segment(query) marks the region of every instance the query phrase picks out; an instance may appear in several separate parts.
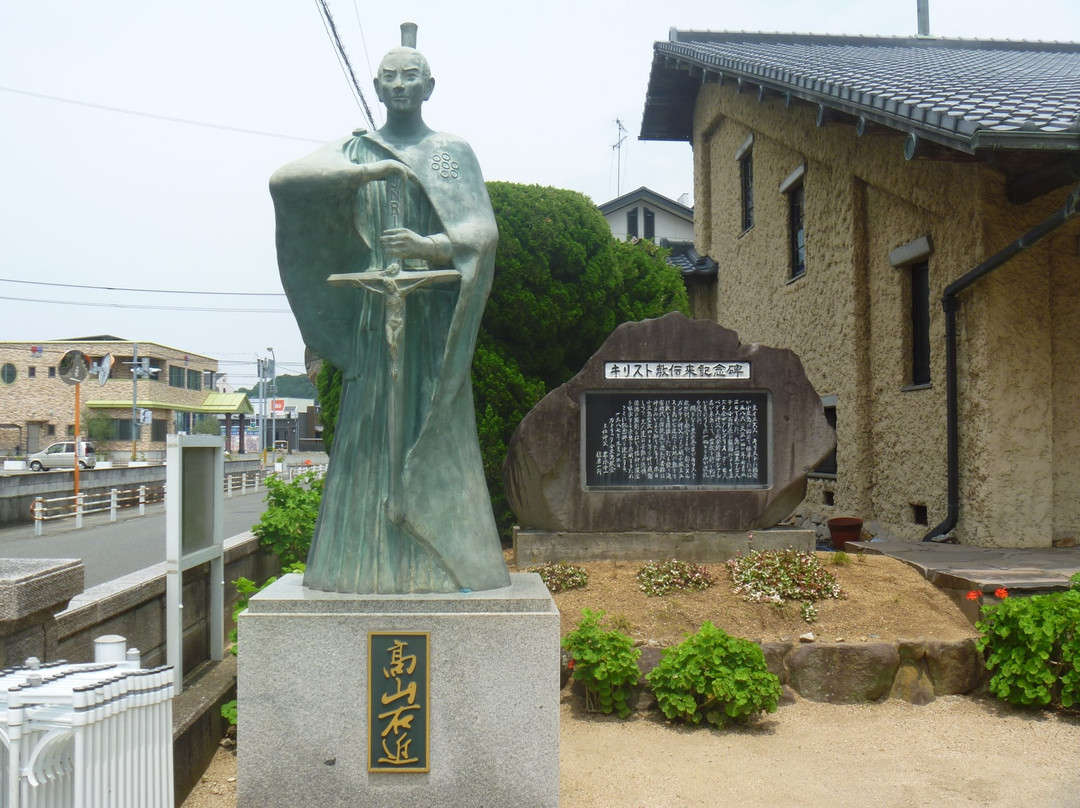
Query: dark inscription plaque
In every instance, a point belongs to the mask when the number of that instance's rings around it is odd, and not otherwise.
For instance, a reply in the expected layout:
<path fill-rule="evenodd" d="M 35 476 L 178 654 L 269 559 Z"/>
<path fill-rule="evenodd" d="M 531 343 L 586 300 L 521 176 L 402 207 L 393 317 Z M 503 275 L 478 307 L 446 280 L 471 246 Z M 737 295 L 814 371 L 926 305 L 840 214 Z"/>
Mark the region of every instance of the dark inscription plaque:
<path fill-rule="evenodd" d="M 768 392 L 729 392 L 672 393 L 662 392 L 589 392 L 584 394 L 584 477 L 586 488 L 629 488 L 702 487 L 759 488 L 768 485 Z"/>
<path fill-rule="evenodd" d="M 429 634 L 425 632 L 369 632 L 369 715 L 368 770 L 372 772 L 429 772 Z"/>

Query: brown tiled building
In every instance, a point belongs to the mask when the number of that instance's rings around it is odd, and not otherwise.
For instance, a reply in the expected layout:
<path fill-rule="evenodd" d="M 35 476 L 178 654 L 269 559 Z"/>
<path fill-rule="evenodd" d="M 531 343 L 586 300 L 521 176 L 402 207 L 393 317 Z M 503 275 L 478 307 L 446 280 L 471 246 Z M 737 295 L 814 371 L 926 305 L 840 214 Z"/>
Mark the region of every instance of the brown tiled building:
<path fill-rule="evenodd" d="M 109 421 L 108 438 L 98 440 L 98 455 L 132 449 L 132 409 L 136 414 L 135 446 L 138 452 L 164 452 L 167 434 L 195 431 L 203 420 L 212 418 L 216 424 L 218 414 L 243 416 L 253 413 L 245 395 L 217 393 L 215 384 L 219 377 L 217 360 L 152 342 L 135 342 L 107 336 L 58 341 L 22 342 L 0 342 L 0 454 L 24 454 L 36 451 L 75 433 L 75 387 L 62 381 L 60 367 L 61 358 L 69 351 L 82 351 L 92 372 L 80 385 L 81 419 L 91 420 L 103 414 Z M 133 382 L 133 361 L 136 357 L 140 372 Z M 112 361 L 106 372 L 98 373 L 92 370 L 109 364 L 108 356 Z M 84 422 L 80 428 L 85 437 L 89 434 Z"/>
<path fill-rule="evenodd" d="M 691 141 L 695 160 L 695 250 L 718 265 L 715 284 L 702 288 L 720 323 L 738 331 L 743 340 L 790 348 L 798 353 L 838 432 L 836 463 L 818 472 L 802 508 L 807 514 L 860 516 L 882 534 L 909 540 L 947 536 L 972 545 L 1038 547 L 1080 533 L 1080 477 L 1074 460 L 1080 449 L 1080 178 L 1080 44 L 786 35 L 672 30 L 669 40 L 656 44 L 641 133 L 643 139 Z"/>

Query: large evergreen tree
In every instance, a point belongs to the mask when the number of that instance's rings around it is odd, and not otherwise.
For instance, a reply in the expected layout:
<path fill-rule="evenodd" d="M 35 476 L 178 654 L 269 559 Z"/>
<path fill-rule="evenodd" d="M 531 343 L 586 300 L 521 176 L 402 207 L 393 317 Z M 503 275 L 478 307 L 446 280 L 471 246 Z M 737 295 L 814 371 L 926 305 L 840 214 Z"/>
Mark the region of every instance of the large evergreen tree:
<path fill-rule="evenodd" d="M 501 470 L 509 439 L 520 420 L 543 396 L 574 376 L 618 324 L 662 315 L 673 310 L 688 312 L 688 301 L 680 272 L 663 261 L 663 252 L 650 243 L 629 244 L 615 239 L 602 215 L 588 197 L 573 191 L 492 181 L 488 187 L 499 231 L 493 287 L 482 320 L 472 371 L 479 437 L 496 518 L 505 534 L 513 520 L 504 496 Z M 336 416 L 335 391 L 340 392 L 340 374 L 325 364 L 318 381 L 323 422 L 331 429 Z"/>

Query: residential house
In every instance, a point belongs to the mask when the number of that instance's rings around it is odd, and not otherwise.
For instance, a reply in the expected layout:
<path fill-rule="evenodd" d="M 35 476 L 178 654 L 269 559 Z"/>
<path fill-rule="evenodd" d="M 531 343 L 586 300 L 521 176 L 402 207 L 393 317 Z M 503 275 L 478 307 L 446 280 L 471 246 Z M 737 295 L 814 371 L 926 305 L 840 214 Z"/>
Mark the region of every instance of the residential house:
<path fill-rule="evenodd" d="M 99 457 L 111 451 L 164 452 L 167 434 L 196 431 L 201 420 L 222 414 L 244 418 L 253 412 L 245 394 L 216 392 L 220 377 L 216 359 L 151 342 L 136 342 L 106 335 L 64 340 L 0 343 L 0 452 L 19 454 L 35 452 L 54 441 L 75 435 L 75 387 L 63 381 L 60 360 L 71 351 L 82 352 L 92 372 L 80 383 L 80 420 L 104 414 L 109 420 L 109 438 L 97 440 Z M 90 434 L 85 421 L 79 425 L 84 436 Z M 134 412 L 136 424 L 133 437 L 132 420 Z"/>
<path fill-rule="evenodd" d="M 698 253 L 694 246 L 694 209 L 685 203 L 686 195 L 675 201 L 644 187 L 640 188 L 597 206 L 608 223 L 613 235 L 621 240 L 646 239 L 670 250 L 667 261 L 682 271 L 690 302 L 692 317 L 714 319 L 716 314 L 714 289 L 717 266 L 711 259 Z"/>
<path fill-rule="evenodd" d="M 1080 44 L 705 32 L 672 29 L 669 40 L 656 43 L 641 132 L 642 139 L 691 141 L 694 149 L 695 250 L 717 262 L 716 319 L 745 339 L 796 350 L 837 429 L 836 460 L 812 479 L 803 509 L 822 518 L 840 514 L 863 517 L 880 534 L 911 540 L 948 538 L 981 546 L 1040 547 L 1080 534 L 1080 476 L 1073 462 L 1080 450 L 1080 181 Z"/>

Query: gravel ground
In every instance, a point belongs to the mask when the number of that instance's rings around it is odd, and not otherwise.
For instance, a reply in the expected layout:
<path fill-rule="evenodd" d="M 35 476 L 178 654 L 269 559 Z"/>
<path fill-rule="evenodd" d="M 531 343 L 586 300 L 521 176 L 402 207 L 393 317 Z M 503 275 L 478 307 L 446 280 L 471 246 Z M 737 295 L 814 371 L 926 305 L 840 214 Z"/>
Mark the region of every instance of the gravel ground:
<path fill-rule="evenodd" d="M 744 729 L 716 730 L 667 724 L 656 712 L 623 720 L 586 714 L 567 688 L 562 695 L 560 744 L 560 804 L 568 808 L 673 808 L 731 805 L 879 808 L 930 806 L 934 808 L 1028 806 L 1035 808 L 1078 808 L 1080 804 L 1080 719 L 1038 711 L 1018 711 L 995 700 L 945 696 L 923 707 L 895 700 L 863 705 L 840 706 L 800 700 Z M 223 748 L 182 808 L 234 808 L 236 804 L 235 755 Z"/>

